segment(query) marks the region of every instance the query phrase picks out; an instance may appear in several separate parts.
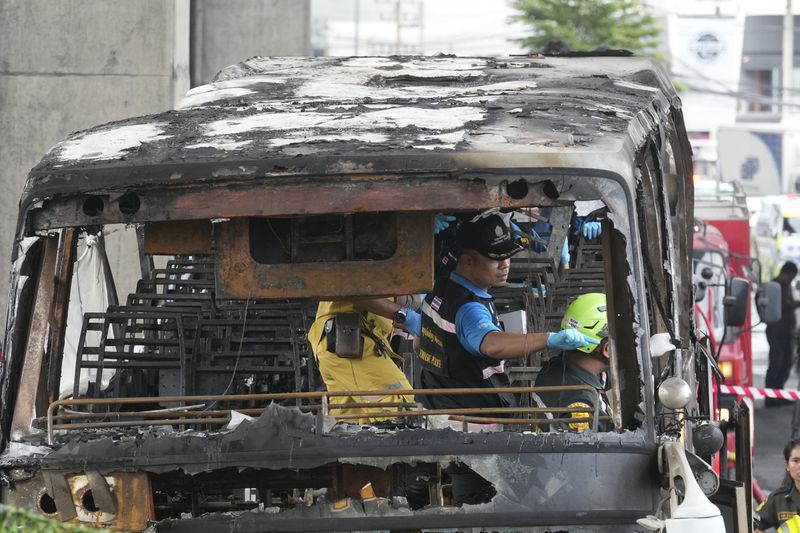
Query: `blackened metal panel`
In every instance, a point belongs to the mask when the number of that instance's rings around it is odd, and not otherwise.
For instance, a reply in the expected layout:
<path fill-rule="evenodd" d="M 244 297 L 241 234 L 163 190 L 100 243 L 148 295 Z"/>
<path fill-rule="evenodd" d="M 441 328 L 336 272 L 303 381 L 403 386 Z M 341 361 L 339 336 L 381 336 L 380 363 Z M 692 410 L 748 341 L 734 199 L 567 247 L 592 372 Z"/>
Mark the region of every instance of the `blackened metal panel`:
<path fill-rule="evenodd" d="M 302 215 L 306 216 L 364 212 L 478 210 L 494 207 L 509 208 L 548 204 L 547 196 L 542 192 L 544 184 L 531 185 L 524 196 L 513 197 L 508 194 L 506 182 L 518 179 L 513 169 L 499 176 L 494 172 L 463 178 L 455 168 L 451 176 L 431 175 L 425 172 L 408 176 L 396 175 L 379 175 L 338 177 L 326 176 L 305 177 L 301 180 L 274 178 L 267 180 L 252 180 L 252 176 L 241 174 L 237 183 L 214 183 L 210 180 L 193 188 L 154 187 L 138 193 L 142 208 L 131 215 L 112 208 L 88 212 L 81 206 L 91 200 L 109 203 L 112 195 L 96 191 L 92 194 L 60 195 L 31 210 L 27 231 L 40 231 L 67 226 L 82 226 L 121 223 L 129 224 L 163 220 L 207 220 L 250 216 L 273 217 Z"/>

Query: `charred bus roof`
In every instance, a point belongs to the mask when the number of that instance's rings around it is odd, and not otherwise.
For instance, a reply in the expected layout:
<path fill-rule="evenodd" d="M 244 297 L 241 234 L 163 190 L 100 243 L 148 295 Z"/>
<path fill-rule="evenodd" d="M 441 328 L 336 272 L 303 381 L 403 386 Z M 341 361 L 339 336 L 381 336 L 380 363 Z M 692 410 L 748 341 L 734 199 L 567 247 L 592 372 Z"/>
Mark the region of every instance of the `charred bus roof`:
<path fill-rule="evenodd" d="M 479 179 L 495 185 L 517 172 L 580 173 L 580 168 L 615 175 L 630 183 L 634 180 L 630 160 L 647 135 L 679 104 L 665 73 L 654 61 L 643 58 L 565 58 L 519 57 L 498 59 L 441 57 L 255 58 L 222 70 L 211 84 L 192 89 L 177 110 L 115 122 L 75 133 L 55 146 L 30 173 L 21 204 L 23 216 L 33 218 L 26 232 L 95 223 L 258 215 L 266 216 L 398 209 L 397 198 L 380 201 L 392 186 L 408 187 L 409 174 L 417 181 L 414 193 L 436 186 L 436 194 L 414 194 L 415 201 L 401 203 L 403 210 L 429 210 L 465 207 L 464 197 L 446 190 L 460 179 Z M 241 195 L 222 205 L 198 197 L 178 199 L 176 191 L 188 193 L 200 187 L 208 194 L 218 185 L 229 185 Z M 298 195 L 285 194 L 279 203 L 262 196 L 248 203 L 253 188 L 276 185 L 301 187 Z M 346 187 L 318 206 L 308 205 L 307 187 L 324 182 Z M 119 210 L 85 203 L 88 194 L 109 195 L 99 200 L 119 204 Z M 373 189 L 368 202 L 352 193 L 355 180 Z M 513 199 L 490 192 L 493 204 L 513 204 Z M 125 192 L 137 194 L 130 202 L 119 199 Z"/>

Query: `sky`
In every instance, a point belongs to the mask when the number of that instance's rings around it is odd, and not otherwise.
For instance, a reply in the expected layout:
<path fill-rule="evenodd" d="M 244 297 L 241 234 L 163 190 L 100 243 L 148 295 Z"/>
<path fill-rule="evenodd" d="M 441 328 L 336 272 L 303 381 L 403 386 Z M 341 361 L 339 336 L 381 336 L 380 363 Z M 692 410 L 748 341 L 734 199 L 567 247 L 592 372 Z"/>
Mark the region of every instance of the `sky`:
<path fill-rule="evenodd" d="M 439 52 L 463 55 L 502 55 L 524 53 L 523 49 L 512 40 L 525 36 L 525 28 L 518 24 L 510 24 L 509 19 L 514 13 L 507 0 L 429 0 L 422 2 L 415 0 L 402 0 L 401 5 L 401 50 L 408 53 L 434 54 Z M 312 30 L 315 48 L 320 48 L 327 44 L 327 55 L 355 55 L 355 13 L 358 5 L 359 23 L 358 55 L 373 54 L 382 55 L 393 52 L 397 37 L 396 0 L 312 0 Z"/>

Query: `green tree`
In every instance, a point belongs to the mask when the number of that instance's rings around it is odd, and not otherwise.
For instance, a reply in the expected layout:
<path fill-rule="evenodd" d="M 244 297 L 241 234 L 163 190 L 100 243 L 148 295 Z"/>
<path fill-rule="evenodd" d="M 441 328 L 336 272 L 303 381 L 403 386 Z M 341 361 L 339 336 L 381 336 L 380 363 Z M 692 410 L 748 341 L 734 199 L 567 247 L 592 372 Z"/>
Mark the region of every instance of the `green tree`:
<path fill-rule="evenodd" d="M 512 0 L 510 5 L 520 13 L 513 16 L 513 20 L 529 24 L 532 29 L 531 35 L 521 40 L 522 45 L 532 52 L 541 52 L 547 44 L 554 40 L 559 39 L 569 47 L 570 51 L 591 51 L 599 47 L 630 50 L 635 53 L 653 53 L 659 42 L 660 28 L 655 18 L 638 0 Z"/>

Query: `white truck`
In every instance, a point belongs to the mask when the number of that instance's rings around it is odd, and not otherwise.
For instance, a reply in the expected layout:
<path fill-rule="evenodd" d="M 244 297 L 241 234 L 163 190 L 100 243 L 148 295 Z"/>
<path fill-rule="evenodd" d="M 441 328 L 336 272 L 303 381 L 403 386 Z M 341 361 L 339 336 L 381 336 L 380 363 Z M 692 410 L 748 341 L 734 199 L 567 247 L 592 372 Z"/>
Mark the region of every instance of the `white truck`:
<path fill-rule="evenodd" d="M 800 124 L 772 123 L 751 123 L 728 126 L 721 126 L 718 131 L 718 160 L 719 178 L 726 182 L 739 181 L 748 197 L 800 192 Z"/>

